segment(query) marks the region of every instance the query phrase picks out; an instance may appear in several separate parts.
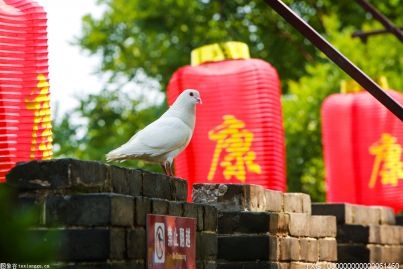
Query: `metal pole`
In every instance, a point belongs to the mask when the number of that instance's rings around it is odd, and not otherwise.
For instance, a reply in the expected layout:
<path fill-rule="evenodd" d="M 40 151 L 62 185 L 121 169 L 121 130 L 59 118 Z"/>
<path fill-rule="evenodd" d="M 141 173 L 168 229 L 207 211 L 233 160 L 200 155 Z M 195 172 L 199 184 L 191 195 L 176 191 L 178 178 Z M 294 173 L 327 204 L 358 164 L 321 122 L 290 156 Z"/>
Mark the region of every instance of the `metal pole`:
<path fill-rule="evenodd" d="M 386 29 L 379 29 L 381 30 L 376 30 L 365 32 L 361 31 L 357 31 L 352 34 L 353 39 L 354 38 L 357 37 L 361 39 L 364 43 L 367 39 L 367 38 L 371 36 L 383 34 L 390 33 L 390 31 Z M 400 30 L 403 31 L 403 27 L 399 27 Z"/>
<path fill-rule="evenodd" d="M 372 95 L 402 121 L 403 121 L 403 107 L 370 78 L 362 71 L 337 50 L 318 33 L 308 24 L 303 20 L 281 1 L 279 0 L 264 0 L 269 5 L 289 23 L 314 44 L 319 49 L 324 53 L 335 63 L 350 76 Z"/>
<path fill-rule="evenodd" d="M 369 3 L 364 0 L 357 0 L 355 1 L 359 4 L 377 20 L 390 32 L 394 34 L 402 43 L 403 41 L 403 34 L 398 27 L 397 27 L 386 17 L 376 10 L 376 8 L 374 7 Z"/>

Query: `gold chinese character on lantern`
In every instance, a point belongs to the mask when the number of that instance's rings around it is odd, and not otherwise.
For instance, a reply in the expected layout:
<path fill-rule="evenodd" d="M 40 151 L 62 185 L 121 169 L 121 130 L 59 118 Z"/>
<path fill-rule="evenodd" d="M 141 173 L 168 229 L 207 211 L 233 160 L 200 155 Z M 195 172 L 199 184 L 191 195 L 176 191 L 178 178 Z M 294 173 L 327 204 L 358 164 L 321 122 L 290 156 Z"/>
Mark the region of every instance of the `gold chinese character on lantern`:
<path fill-rule="evenodd" d="M 379 175 L 381 178 L 381 182 L 384 186 L 388 184 L 394 187 L 398 186 L 398 180 L 403 178 L 403 162 L 401 161 L 402 147 L 398 142 L 397 144 L 397 139 L 389 134 L 384 133 L 379 140 L 370 146 L 369 150 L 370 154 L 375 155 L 375 158 L 370 180 L 369 185 L 370 188 L 374 188 L 376 181 Z"/>
<path fill-rule="evenodd" d="M 34 111 L 34 116 L 33 123 L 30 156 L 31 159 L 35 159 L 35 154 L 37 151 L 41 152 L 41 159 L 50 159 L 52 156 L 52 141 L 51 118 L 50 104 L 49 91 L 49 85 L 47 77 L 41 74 L 37 76 L 37 87 L 32 90 L 31 94 L 32 98 L 26 98 L 25 103 L 26 109 Z"/>
<path fill-rule="evenodd" d="M 233 177 L 242 182 L 245 182 L 246 178 L 246 171 L 259 174 L 261 173 L 261 166 L 253 161 L 257 158 L 255 152 L 251 151 L 251 147 L 253 140 L 253 133 L 245 128 L 245 123 L 232 115 L 224 115 L 222 123 L 209 131 L 208 135 L 210 140 L 216 141 L 216 145 L 212 161 L 208 175 L 208 180 L 213 180 L 215 174 L 219 164 L 223 170 L 223 176 L 227 181 Z"/>

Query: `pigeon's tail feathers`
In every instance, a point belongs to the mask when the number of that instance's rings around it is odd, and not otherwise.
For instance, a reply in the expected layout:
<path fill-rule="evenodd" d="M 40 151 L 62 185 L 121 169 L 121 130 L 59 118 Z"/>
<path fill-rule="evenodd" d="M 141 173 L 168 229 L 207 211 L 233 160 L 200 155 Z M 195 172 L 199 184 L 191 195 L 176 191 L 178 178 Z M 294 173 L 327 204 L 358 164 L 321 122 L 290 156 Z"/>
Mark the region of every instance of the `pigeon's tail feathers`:
<path fill-rule="evenodd" d="M 154 156 L 152 152 L 150 153 L 150 149 L 144 148 L 139 149 L 139 144 L 137 143 L 128 143 L 132 141 L 130 140 L 129 142 L 113 150 L 106 154 L 106 158 L 107 162 L 114 161 L 118 161 L 122 162 L 128 160 L 136 159 L 140 159 L 147 160 L 150 156 L 151 158 Z"/>
<path fill-rule="evenodd" d="M 120 161 L 122 162 L 127 159 L 127 156 L 125 155 L 112 154 L 108 153 L 107 155 L 106 153 L 106 161 L 109 162 L 116 161 Z"/>
<path fill-rule="evenodd" d="M 109 162 L 114 161 L 118 161 L 122 162 L 128 159 L 129 157 L 129 155 L 121 152 L 118 147 L 118 149 L 113 150 L 110 152 L 106 154 L 106 161 Z"/>

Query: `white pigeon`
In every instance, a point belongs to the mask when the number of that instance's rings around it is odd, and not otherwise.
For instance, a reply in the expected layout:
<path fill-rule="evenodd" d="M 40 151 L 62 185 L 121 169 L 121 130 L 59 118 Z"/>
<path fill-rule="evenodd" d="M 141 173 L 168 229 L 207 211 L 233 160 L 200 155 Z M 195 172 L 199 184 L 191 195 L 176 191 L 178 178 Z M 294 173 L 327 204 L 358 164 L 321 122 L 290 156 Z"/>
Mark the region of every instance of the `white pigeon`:
<path fill-rule="evenodd" d="M 195 116 L 196 104 L 202 104 L 199 92 L 194 89 L 186 89 L 180 94 L 170 108 L 159 118 L 135 134 L 128 142 L 106 154 L 106 161 L 123 161 L 131 159 L 138 159 L 150 162 L 159 163 L 162 167 L 165 173 L 169 176 L 173 176 L 172 167 L 173 159 L 186 148 L 192 137 L 195 125 Z"/>

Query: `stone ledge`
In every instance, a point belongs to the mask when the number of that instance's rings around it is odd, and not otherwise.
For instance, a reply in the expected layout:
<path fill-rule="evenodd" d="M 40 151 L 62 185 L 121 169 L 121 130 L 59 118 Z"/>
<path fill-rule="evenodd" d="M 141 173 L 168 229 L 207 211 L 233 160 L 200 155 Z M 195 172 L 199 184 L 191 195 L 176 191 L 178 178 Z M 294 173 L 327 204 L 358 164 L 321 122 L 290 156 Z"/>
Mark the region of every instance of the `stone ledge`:
<path fill-rule="evenodd" d="M 84 161 L 68 158 L 63 159 L 56 159 L 44 161 L 34 161 L 19 163 L 7 174 L 7 184 L 17 189 L 21 192 L 38 191 L 60 193 L 78 193 L 110 192 L 135 196 L 141 196 L 171 200 L 186 201 L 187 195 L 187 181 L 178 178 L 168 177 L 162 174 L 148 172 L 144 170 L 123 168 L 94 161 Z"/>
<path fill-rule="evenodd" d="M 332 215 L 336 216 L 337 224 L 349 224 L 372 225 L 386 224 L 393 225 L 396 223 L 395 216 L 392 208 L 387 207 L 383 206 L 369 206 L 353 204 L 345 203 L 312 203 L 312 215 Z"/>
<path fill-rule="evenodd" d="M 195 203 L 205 203 L 213 205 L 220 211 L 231 211 L 236 212 L 240 211 L 261 212 L 265 211 L 272 212 L 279 212 L 283 211 L 283 193 L 279 191 L 264 189 L 262 186 L 253 184 L 194 184 L 192 196 Z"/>

